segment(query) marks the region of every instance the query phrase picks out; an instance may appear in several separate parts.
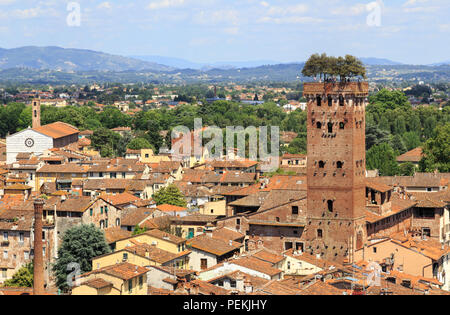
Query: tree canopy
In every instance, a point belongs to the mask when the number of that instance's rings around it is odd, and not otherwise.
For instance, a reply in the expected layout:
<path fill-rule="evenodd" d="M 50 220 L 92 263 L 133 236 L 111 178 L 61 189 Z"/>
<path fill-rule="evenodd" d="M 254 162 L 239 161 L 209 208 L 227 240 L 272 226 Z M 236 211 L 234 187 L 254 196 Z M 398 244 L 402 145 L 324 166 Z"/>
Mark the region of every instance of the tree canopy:
<path fill-rule="evenodd" d="M 68 289 L 67 276 L 74 270 L 67 270 L 70 264 L 75 263 L 79 264 L 81 274 L 92 271 L 92 259 L 94 258 L 111 252 L 110 248 L 107 243 L 103 232 L 92 224 L 90 225 L 82 225 L 76 226 L 66 231 L 60 248 L 58 251 L 58 257 L 53 267 L 53 271 L 56 279 L 56 284 L 60 290 L 64 290 Z"/>
<path fill-rule="evenodd" d="M 157 204 L 158 205 L 167 204 L 182 207 L 186 207 L 187 205 L 184 195 L 181 192 L 174 184 L 168 186 L 161 189 L 153 195 L 153 199 Z"/>
<path fill-rule="evenodd" d="M 322 78 L 325 80 L 338 78 L 343 82 L 355 77 L 366 78 L 366 70 L 362 62 L 357 58 L 351 55 L 347 55 L 344 57 L 338 57 L 328 56 L 324 53 L 322 54 L 313 54 L 305 64 L 301 74 L 307 77 L 315 77 L 319 76 L 320 81 Z"/>

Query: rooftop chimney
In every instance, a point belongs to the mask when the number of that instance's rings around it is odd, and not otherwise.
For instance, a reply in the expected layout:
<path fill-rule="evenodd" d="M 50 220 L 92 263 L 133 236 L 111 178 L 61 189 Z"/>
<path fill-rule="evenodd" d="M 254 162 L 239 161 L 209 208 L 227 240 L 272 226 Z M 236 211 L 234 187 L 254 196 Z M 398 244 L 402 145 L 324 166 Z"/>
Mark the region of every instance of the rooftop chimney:
<path fill-rule="evenodd" d="M 34 215 L 35 213 L 34 222 L 34 269 L 33 292 L 34 295 L 42 295 L 45 293 L 44 288 L 44 269 L 43 252 L 42 237 L 43 225 L 42 221 L 44 200 L 40 199 L 36 199 L 34 202 Z"/>

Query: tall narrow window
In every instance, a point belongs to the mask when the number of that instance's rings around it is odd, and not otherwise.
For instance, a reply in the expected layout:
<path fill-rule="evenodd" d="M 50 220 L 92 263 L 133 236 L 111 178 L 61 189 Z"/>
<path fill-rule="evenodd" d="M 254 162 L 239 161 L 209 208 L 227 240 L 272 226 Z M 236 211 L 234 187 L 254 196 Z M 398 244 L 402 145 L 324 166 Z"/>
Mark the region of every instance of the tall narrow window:
<path fill-rule="evenodd" d="M 317 106 L 321 106 L 321 102 L 322 100 L 320 96 L 317 96 L 316 100 L 317 102 Z"/>
<path fill-rule="evenodd" d="M 317 122 L 316 127 L 317 125 L 317 129 L 321 129 L 322 127 L 322 123 L 321 122 Z"/>
<path fill-rule="evenodd" d="M 340 106 L 344 106 L 344 97 L 341 95 L 339 95 L 339 104 Z"/>
<path fill-rule="evenodd" d="M 328 125 L 328 133 L 333 133 L 333 123 L 329 122 Z"/>
<path fill-rule="evenodd" d="M 328 200 L 327 202 L 328 210 L 329 212 L 333 212 L 334 206 L 334 202 L 332 200 Z"/>
<path fill-rule="evenodd" d="M 320 229 L 318 229 L 317 232 L 317 236 L 318 238 L 322 238 L 323 236 L 323 231 Z"/>
<path fill-rule="evenodd" d="M 328 105 L 330 108 L 333 104 L 333 100 L 331 96 L 328 96 Z"/>

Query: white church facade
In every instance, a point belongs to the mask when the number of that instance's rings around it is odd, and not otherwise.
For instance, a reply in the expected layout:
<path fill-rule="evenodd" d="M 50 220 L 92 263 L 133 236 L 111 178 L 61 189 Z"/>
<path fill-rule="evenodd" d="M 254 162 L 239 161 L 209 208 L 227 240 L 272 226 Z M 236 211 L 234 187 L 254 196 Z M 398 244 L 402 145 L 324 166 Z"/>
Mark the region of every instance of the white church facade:
<path fill-rule="evenodd" d="M 6 139 L 6 145 L 7 165 L 16 162 L 16 158 L 19 153 L 32 153 L 36 156 L 40 156 L 47 150 L 54 148 L 61 148 L 78 141 L 79 130 L 73 126 L 62 122 L 57 122 L 43 126 L 40 123 L 40 100 L 37 99 L 32 101 L 33 128 L 29 128 L 9 136 Z"/>

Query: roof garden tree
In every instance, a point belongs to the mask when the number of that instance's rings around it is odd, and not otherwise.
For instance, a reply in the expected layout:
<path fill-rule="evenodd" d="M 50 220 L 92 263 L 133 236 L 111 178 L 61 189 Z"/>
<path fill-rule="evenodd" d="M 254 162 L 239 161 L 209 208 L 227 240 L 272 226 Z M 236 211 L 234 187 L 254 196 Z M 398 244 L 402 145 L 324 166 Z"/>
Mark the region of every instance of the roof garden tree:
<path fill-rule="evenodd" d="M 320 80 L 322 80 L 322 76 L 325 81 L 339 77 L 341 82 L 345 82 L 353 78 L 366 78 L 366 70 L 362 62 L 357 58 L 351 55 L 347 55 L 344 57 L 338 57 L 328 56 L 324 53 L 322 54 L 313 54 L 305 64 L 302 73 L 304 76 L 317 78 L 318 75 Z"/>
<path fill-rule="evenodd" d="M 73 227 L 65 232 L 62 244 L 58 252 L 58 257 L 55 264 L 53 265 L 53 269 L 56 279 L 56 284 L 60 290 L 65 290 L 69 289 L 67 278 L 72 272 L 72 270 L 68 270 L 71 264 L 76 263 L 80 266 L 80 272 L 81 274 L 92 271 L 92 259 L 94 258 L 111 252 L 110 248 L 107 243 L 103 232 L 92 224 L 90 225 L 81 225 Z"/>

